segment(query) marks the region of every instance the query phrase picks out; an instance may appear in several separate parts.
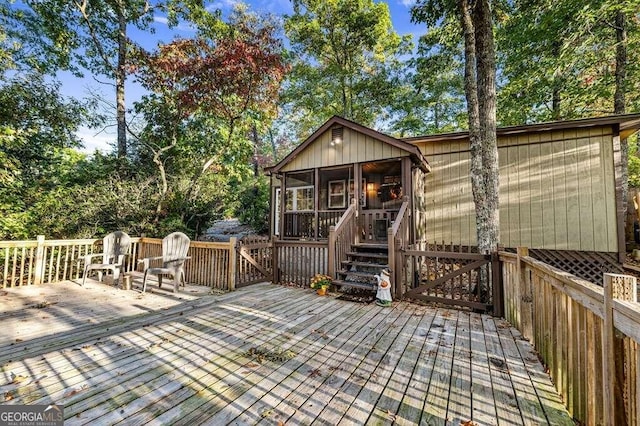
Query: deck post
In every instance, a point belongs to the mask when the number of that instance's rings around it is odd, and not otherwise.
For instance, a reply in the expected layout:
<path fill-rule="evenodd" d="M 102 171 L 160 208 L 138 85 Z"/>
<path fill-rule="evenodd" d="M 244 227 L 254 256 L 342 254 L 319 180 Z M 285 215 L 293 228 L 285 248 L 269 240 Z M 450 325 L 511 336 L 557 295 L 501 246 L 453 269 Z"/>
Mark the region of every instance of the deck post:
<path fill-rule="evenodd" d="M 328 243 L 328 264 L 327 271 L 329 276 L 334 279 L 336 278 L 336 240 L 335 225 L 331 225 L 329 230 Z"/>
<path fill-rule="evenodd" d="M 45 235 L 38 235 L 37 240 L 36 255 L 34 269 L 34 285 L 42 284 L 43 280 L 44 272 L 44 249 Z"/>
<path fill-rule="evenodd" d="M 230 291 L 236 290 L 236 266 L 237 262 L 236 249 L 237 237 L 231 237 L 229 243 L 229 268 L 228 286 Z"/>
<path fill-rule="evenodd" d="M 530 255 L 527 247 L 517 247 L 517 253 L 518 257 L 517 262 L 517 283 L 519 287 L 517 292 L 520 297 L 520 327 L 524 336 L 532 342 L 534 338 L 533 327 L 533 301 L 531 285 L 531 281 L 526 271 L 526 266 L 522 259 Z"/>
<path fill-rule="evenodd" d="M 278 254 L 279 254 L 277 244 L 276 246 L 277 239 L 275 235 L 271 239 L 272 249 L 272 283 L 276 284 L 280 283 L 280 274 Z"/>
<path fill-rule="evenodd" d="M 613 316 L 613 300 L 618 299 L 635 302 L 637 298 L 636 278 L 631 276 L 603 273 L 604 312 L 603 339 L 602 353 L 603 359 L 602 371 L 604 381 L 603 390 L 604 423 L 609 424 L 627 424 L 624 401 L 624 382 L 627 378 L 624 371 L 624 364 L 628 365 L 633 360 L 625 359 L 625 349 L 624 340 L 616 336 L 615 326 Z"/>
<path fill-rule="evenodd" d="M 498 317 L 504 317 L 504 289 L 501 264 L 499 254 L 497 249 L 491 256 L 492 274 L 492 288 L 493 316 Z"/>

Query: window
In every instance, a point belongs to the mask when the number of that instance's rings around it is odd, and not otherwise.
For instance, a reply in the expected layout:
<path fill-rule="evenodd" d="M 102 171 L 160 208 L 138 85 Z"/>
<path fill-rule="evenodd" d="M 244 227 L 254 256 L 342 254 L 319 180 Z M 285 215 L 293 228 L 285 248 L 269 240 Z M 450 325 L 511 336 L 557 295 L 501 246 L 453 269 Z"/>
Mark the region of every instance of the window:
<path fill-rule="evenodd" d="M 287 188 L 286 193 L 286 211 L 314 211 L 314 186 L 300 186 L 302 187 Z"/>
<path fill-rule="evenodd" d="M 337 208 L 345 208 L 346 204 L 346 187 L 345 180 L 335 180 L 328 182 L 328 192 L 329 196 L 328 201 L 328 206 L 330 209 Z"/>

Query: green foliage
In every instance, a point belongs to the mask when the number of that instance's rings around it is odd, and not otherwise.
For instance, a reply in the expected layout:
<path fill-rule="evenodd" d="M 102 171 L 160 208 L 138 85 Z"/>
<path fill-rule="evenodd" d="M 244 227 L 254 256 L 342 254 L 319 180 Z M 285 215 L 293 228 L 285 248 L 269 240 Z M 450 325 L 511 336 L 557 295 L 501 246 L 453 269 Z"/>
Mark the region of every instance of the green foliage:
<path fill-rule="evenodd" d="M 640 109 L 640 69 L 637 65 L 639 60 L 640 29 L 637 17 L 637 2 L 626 0 L 621 1 L 601 0 L 587 3 L 573 0 L 555 2 L 538 0 L 516 2 L 498 27 L 498 42 L 500 49 L 502 80 L 499 95 L 499 121 L 504 124 L 517 124 L 603 115 L 613 113 L 613 94 L 615 90 L 616 38 L 615 13 L 620 10 L 627 15 L 627 84 L 624 90 L 627 98 L 627 109 L 634 112 Z"/>
<path fill-rule="evenodd" d="M 264 176 L 260 176 L 249 181 L 240 191 L 238 196 L 239 204 L 236 214 L 242 223 L 249 225 L 257 232 L 262 233 L 267 233 L 269 229 L 270 195 L 270 188 L 268 179 Z"/>
<path fill-rule="evenodd" d="M 290 115 L 301 133 L 308 134 L 333 115 L 339 115 L 366 125 L 371 125 L 391 115 L 392 100 L 396 97 L 400 67 L 399 56 L 409 52 L 410 44 L 409 38 L 400 36 L 393 30 L 387 4 L 370 0 L 332 0 L 328 1 L 296 0 L 294 4 L 294 14 L 285 18 L 285 30 L 293 49 L 293 68 L 286 86 L 284 102 L 290 105 Z"/>
<path fill-rule="evenodd" d="M 86 106 L 78 102 L 61 99 L 56 83 L 46 84 L 40 75 L 30 75 L 23 79 L 16 77 L 0 87 L 0 201 L 0 236 L 6 238 L 24 238 L 31 234 L 31 230 L 37 222 L 34 205 L 48 195 L 52 189 L 73 185 L 80 173 L 76 166 L 83 160 L 83 155 L 72 149 L 81 145 L 75 134 L 80 123 L 86 119 Z"/>
<path fill-rule="evenodd" d="M 331 276 L 321 274 L 317 274 L 311 279 L 310 283 L 310 287 L 317 290 L 320 289 L 327 289 L 331 286 L 332 280 Z"/>

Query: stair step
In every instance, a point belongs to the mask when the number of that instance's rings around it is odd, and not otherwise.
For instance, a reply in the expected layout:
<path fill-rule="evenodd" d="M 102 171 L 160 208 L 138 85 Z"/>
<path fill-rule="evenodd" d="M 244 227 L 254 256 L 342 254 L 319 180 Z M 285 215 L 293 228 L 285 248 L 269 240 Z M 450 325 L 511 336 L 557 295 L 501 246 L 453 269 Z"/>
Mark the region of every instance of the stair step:
<path fill-rule="evenodd" d="M 353 272 L 346 270 L 341 270 L 337 272 L 340 275 L 348 276 L 352 277 L 363 278 L 374 280 L 376 280 L 375 275 L 376 274 L 364 272 L 358 271 L 360 272 Z"/>
<path fill-rule="evenodd" d="M 367 290 L 376 291 L 376 285 L 369 283 L 356 282 L 340 280 L 333 280 L 332 284 L 339 287 L 347 287 L 363 289 Z"/>
<path fill-rule="evenodd" d="M 387 265 L 389 264 L 375 263 L 370 262 L 352 261 L 348 260 L 346 261 L 342 261 L 341 263 L 345 266 L 354 266 L 359 267 L 357 266 L 376 268 L 382 269 L 390 267 Z"/>
<path fill-rule="evenodd" d="M 383 249 L 388 250 L 388 244 L 370 243 L 359 243 L 357 244 L 353 244 L 352 246 L 353 248 L 374 249 Z"/>
<path fill-rule="evenodd" d="M 357 252 L 347 252 L 346 254 L 347 256 L 358 257 L 363 257 L 388 260 L 388 254 L 378 253 Z"/>

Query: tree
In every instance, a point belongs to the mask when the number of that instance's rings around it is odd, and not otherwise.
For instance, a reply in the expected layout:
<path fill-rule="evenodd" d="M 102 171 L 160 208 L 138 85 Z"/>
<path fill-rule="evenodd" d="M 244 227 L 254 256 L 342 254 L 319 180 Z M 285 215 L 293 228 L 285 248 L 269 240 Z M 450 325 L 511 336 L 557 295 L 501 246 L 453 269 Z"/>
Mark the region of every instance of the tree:
<path fill-rule="evenodd" d="M 496 71 L 492 16 L 490 0 L 478 0 L 471 3 L 466 0 L 459 0 L 454 4 L 446 1 L 432 0 L 421 0 L 412 9 L 413 17 L 416 21 L 436 25 L 438 21 L 452 15 L 459 17 L 463 33 L 465 53 L 464 79 L 469 125 L 469 136 L 471 155 L 470 173 L 476 216 L 477 243 L 480 253 L 492 253 L 499 243 L 499 176 L 496 128 Z"/>
<path fill-rule="evenodd" d="M 227 175 L 233 175 L 233 167 L 247 168 L 252 153 L 251 142 L 245 137 L 255 120 L 266 120 L 274 116 L 278 91 L 287 69 L 280 40 L 275 37 L 277 26 L 269 19 L 256 17 L 242 8 L 235 10 L 228 23 L 217 25 L 215 32 L 206 31 L 213 39 L 199 38 L 175 41 L 161 47 L 154 53 L 138 52 L 138 64 L 134 71 L 141 84 L 152 92 L 139 107 L 146 113 L 147 125 L 140 139 L 143 149 L 152 153 L 152 160 L 158 168 L 161 184 L 157 212 L 158 219 L 165 208 L 170 187 L 166 164 L 189 159 L 180 170 L 184 177 L 181 191 L 183 202 L 191 203 L 200 195 L 199 186 L 206 174 L 225 171 Z M 186 210 L 181 213 L 185 219 Z"/>
<path fill-rule="evenodd" d="M 187 1 L 183 2 L 170 0 L 152 3 L 147 0 L 122 0 L 110 1 L 86 0 L 28 0 L 23 3 L 27 8 L 15 7 L 10 15 L 14 26 L 23 29 L 23 33 L 14 32 L 17 38 L 27 46 L 25 59 L 42 67 L 46 66 L 46 71 L 56 71 L 60 69 L 68 69 L 80 75 L 84 69 L 96 76 L 102 76 L 114 82 L 116 103 L 117 150 L 119 159 L 124 159 L 127 154 L 127 130 L 125 92 L 125 86 L 129 62 L 128 55 L 133 43 L 128 37 L 128 30 L 132 27 L 142 30 L 149 30 L 154 14 L 159 11 L 166 11 L 170 17 L 169 22 L 175 24 L 180 16 L 187 14 L 194 19 L 203 20 L 204 13 L 198 2 Z"/>
<path fill-rule="evenodd" d="M 399 56 L 407 52 L 410 46 L 409 37 L 401 37 L 393 30 L 387 4 L 368 0 L 294 0 L 294 14 L 285 18 L 285 30 L 293 50 L 293 69 L 286 85 L 284 100 L 292 117 L 303 133 L 307 133 L 335 114 L 371 126 L 390 115 L 390 100 L 394 99 L 400 65 Z"/>
<path fill-rule="evenodd" d="M 0 227 L 3 238 L 23 238 L 28 236 L 34 225 L 32 207 L 45 194 L 53 188 L 69 184 L 74 178 L 70 165 L 76 162 L 80 155 L 71 149 L 81 145 L 75 134 L 80 123 L 86 120 L 87 106 L 79 102 L 67 100 L 60 95 L 57 84 L 45 84 L 43 76 L 29 75 L 23 78 L 16 77 L 0 87 L 0 198 L 4 201 L 0 206 Z"/>
<path fill-rule="evenodd" d="M 638 95 L 633 86 L 638 80 L 639 67 L 619 67 L 624 62 L 632 64 L 637 58 L 636 48 L 640 40 L 637 21 L 634 17 L 637 12 L 637 2 L 604 0 L 585 2 L 573 0 L 558 2 L 543 0 L 523 0 L 514 2 L 498 29 L 502 80 L 501 84 L 499 120 L 504 124 L 517 124 L 610 114 L 620 110 L 620 103 L 625 95 L 628 104 L 638 106 Z M 629 51 L 630 57 L 625 60 L 621 50 Z"/>
<path fill-rule="evenodd" d="M 420 37 L 416 56 L 407 61 L 407 81 L 400 89 L 395 109 L 397 118 L 393 122 L 393 129 L 403 136 L 409 135 L 439 133 L 469 128 L 466 112 L 464 88 L 464 57 L 461 49 L 459 19 L 450 19 L 438 27 L 430 27 L 425 35 Z"/>

